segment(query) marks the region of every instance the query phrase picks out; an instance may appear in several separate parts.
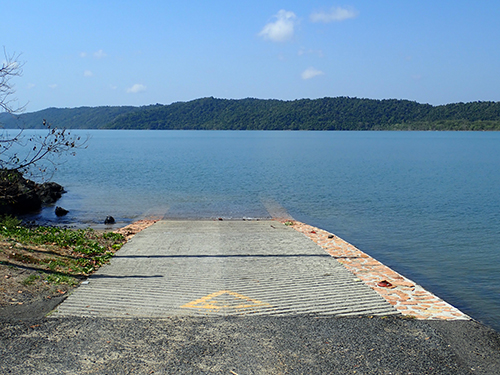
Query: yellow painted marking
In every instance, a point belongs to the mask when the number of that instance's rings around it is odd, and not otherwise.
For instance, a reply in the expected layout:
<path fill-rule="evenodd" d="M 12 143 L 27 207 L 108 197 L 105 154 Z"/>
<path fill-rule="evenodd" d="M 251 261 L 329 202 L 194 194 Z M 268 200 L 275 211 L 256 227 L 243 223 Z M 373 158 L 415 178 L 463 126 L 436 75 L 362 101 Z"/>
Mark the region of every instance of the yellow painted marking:
<path fill-rule="evenodd" d="M 181 306 L 181 308 L 190 308 L 211 310 L 230 309 L 238 310 L 243 309 L 261 307 L 270 307 L 270 305 L 266 303 L 247 297 L 238 293 L 227 290 L 221 290 L 221 291 L 210 294 Z M 223 296 L 226 295 L 233 297 L 231 303 L 228 304 L 227 296 Z M 227 297 L 225 298 L 217 299 L 222 296 Z"/>

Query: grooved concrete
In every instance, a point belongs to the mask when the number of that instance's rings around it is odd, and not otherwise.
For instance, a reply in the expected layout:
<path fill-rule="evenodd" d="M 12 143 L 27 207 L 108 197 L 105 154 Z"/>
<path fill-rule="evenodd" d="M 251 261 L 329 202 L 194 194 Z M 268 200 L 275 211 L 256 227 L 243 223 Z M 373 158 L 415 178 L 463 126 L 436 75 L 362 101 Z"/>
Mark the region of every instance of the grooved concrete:
<path fill-rule="evenodd" d="M 89 283 L 81 286 L 59 306 L 52 316 L 150 317 L 155 318 L 185 315 L 283 315 L 314 314 L 339 316 L 360 315 L 384 315 L 399 314 L 392 306 L 304 235 L 276 221 L 160 221 L 132 238 L 115 256 L 109 264 L 103 267 L 89 279 Z"/>

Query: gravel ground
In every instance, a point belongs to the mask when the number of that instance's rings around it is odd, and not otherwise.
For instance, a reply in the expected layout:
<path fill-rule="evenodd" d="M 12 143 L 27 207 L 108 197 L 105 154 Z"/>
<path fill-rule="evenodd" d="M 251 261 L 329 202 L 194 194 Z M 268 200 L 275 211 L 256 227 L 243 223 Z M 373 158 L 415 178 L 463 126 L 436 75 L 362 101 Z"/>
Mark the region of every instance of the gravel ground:
<path fill-rule="evenodd" d="M 241 317 L 215 318 L 177 317 L 159 320 L 146 319 L 52 318 L 6 319 L 0 320 L 0 374 L 203 374 L 208 373 L 241 375 L 254 374 L 500 374 L 500 334 L 474 321 L 422 321 L 397 318 L 320 318 L 312 316 L 290 317 Z"/>

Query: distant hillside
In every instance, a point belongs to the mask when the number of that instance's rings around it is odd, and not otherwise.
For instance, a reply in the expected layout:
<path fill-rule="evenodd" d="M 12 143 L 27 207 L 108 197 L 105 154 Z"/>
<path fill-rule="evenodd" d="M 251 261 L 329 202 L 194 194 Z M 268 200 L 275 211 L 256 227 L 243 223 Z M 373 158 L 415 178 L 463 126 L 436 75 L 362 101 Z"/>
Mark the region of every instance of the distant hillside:
<path fill-rule="evenodd" d="M 35 112 L 22 114 L 17 116 L 12 116 L 5 113 L 0 113 L 0 124 L 5 128 L 23 128 L 34 129 L 43 128 L 43 120 L 46 119 L 52 126 L 62 128 L 74 129 L 78 128 L 85 129 L 99 129 L 119 116 L 142 109 L 139 107 L 120 107 L 116 106 L 110 107 L 89 107 L 67 108 L 50 108 Z"/>
<path fill-rule="evenodd" d="M 157 129 L 258 130 L 500 130 L 500 102 L 482 102 L 460 103 L 436 106 L 405 100 L 377 100 L 342 97 L 317 99 L 305 99 L 290 101 L 254 99 L 250 98 L 238 100 L 217 99 L 211 97 L 165 105 L 155 105 L 140 107 L 85 107 L 70 109 L 60 109 L 52 108 L 19 116 L 17 123 L 3 114 L 0 119 L 4 127 L 22 126 L 28 128 L 40 128 L 44 119 L 58 127 L 93 129 Z"/>

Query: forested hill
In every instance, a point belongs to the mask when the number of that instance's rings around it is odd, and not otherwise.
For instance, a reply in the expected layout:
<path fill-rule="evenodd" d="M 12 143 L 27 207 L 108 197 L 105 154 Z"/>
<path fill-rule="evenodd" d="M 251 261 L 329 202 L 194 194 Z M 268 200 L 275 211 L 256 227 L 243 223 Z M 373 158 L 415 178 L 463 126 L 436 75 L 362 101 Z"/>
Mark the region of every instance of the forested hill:
<path fill-rule="evenodd" d="M 55 127 L 94 129 L 202 129 L 233 130 L 500 130 L 500 102 L 482 102 L 460 103 L 436 106 L 405 100 L 377 100 L 342 97 L 317 99 L 305 99 L 290 101 L 253 99 L 249 98 L 239 100 L 217 99 L 211 97 L 165 105 L 155 105 L 140 107 L 85 107 L 69 109 L 50 109 L 21 115 L 16 122 L 4 114 L 0 119 L 4 127 L 22 126 L 28 128 L 41 127 L 44 118 Z"/>
<path fill-rule="evenodd" d="M 67 108 L 48 108 L 40 111 L 23 114 L 16 116 L 12 116 L 6 113 L 0 113 L 0 124 L 5 128 L 31 128 L 35 129 L 42 128 L 44 119 L 54 127 L 73 129 L 79 128 L 84 129 L 101 129 L 105 125 L 111 122 L 119 116 L 134 111 L 139 111 L 144 107 L 121 107 L 117 106 L 111 107 L 89 107 Z"/>

